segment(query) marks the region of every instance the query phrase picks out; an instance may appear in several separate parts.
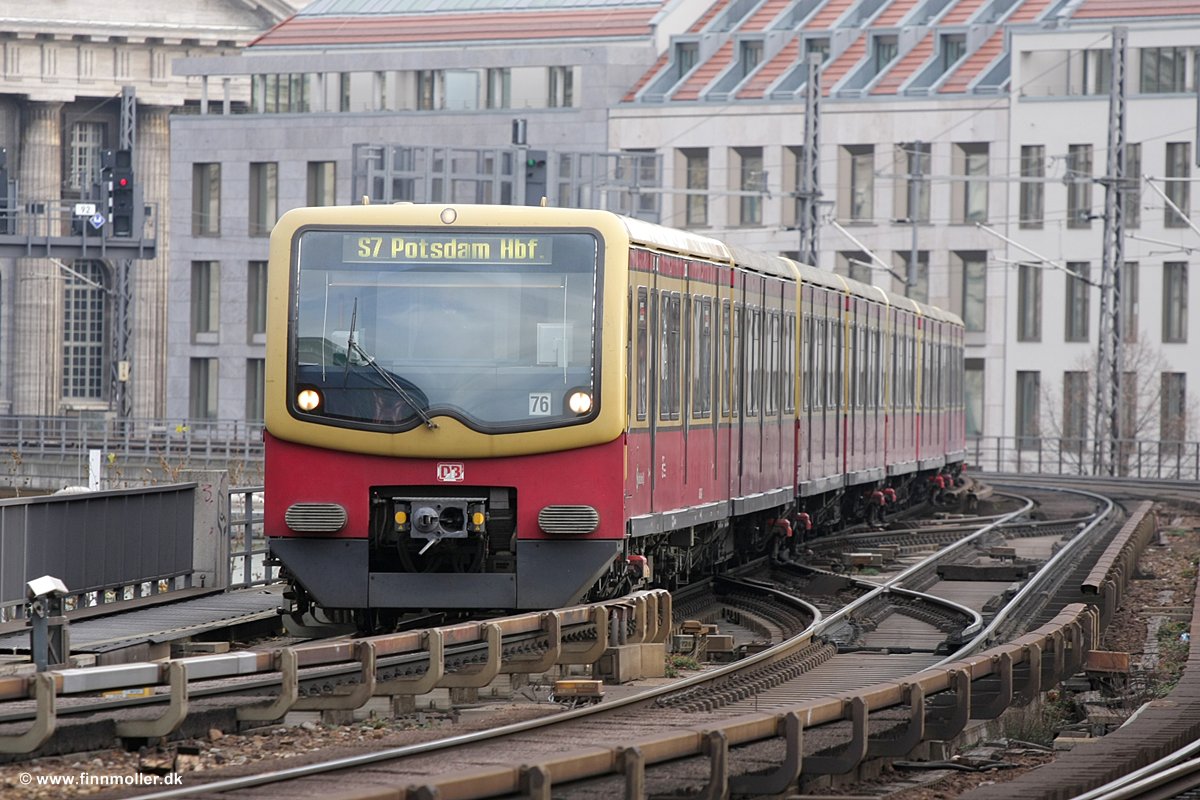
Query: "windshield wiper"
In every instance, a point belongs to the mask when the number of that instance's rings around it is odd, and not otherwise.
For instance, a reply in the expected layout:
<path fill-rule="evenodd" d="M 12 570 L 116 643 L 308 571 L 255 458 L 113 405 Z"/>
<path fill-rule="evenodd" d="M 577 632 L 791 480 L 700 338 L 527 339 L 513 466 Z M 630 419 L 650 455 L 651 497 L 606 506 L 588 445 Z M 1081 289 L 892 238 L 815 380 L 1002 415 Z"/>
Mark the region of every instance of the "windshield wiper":
<path fill-rule="evenodd" d="M 357 353 L 383 380 L 422 420 L 429 429 L 436 429 L 438 426 L 421 406 L 413 399 L 412 395 L 397 382 L 392 374 L 377 363 L 374 357 L 362 348 L 354 339 L 354 328 L 357 306 L 357 297 L 355 299 L 350 330 L 347 340 L 347 375 L 349 370 L 350 356 L 351 350 Z"/>

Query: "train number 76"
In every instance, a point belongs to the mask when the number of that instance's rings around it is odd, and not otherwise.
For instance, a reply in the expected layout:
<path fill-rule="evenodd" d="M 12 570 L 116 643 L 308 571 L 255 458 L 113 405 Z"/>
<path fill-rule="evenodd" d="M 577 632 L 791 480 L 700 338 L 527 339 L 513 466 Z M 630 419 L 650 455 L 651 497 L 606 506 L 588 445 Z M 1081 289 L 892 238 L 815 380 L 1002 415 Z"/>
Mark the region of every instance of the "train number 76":
<path fill-rule="evenodd" d="M 551 414 L 551 393 L 530 393 L 529 398 L 529 416 L 547 416 Z"/>

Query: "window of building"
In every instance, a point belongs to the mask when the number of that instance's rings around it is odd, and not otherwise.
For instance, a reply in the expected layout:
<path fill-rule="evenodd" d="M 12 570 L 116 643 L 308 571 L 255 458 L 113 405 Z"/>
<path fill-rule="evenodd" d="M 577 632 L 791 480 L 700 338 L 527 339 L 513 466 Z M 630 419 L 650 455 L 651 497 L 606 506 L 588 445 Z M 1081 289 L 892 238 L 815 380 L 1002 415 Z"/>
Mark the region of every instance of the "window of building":
<path fill-rule="evenodd" d="M 872 275 L 873 265 L 868 254 L 862 251 L 838 251 L 835 268 L 835 272 L 846 276 L 854 280 L 869 284 L 872 283 Z"/>
<path fill-rule="evenodd" d="M 197 236 L 215 236 L 220 234 L 221 165 L 217 163 L 195 163 L 193 167 L 192 208 L 192 235 Z"/>
<path fill-rule="evenodd" d="M 1016 426 L 1017 448 L 1023 450 L 1040 448 L 1040 371 L 1017 371 L 1016 376 Z"/>
<path fill-rule="evenodd" d="M 1087 371 L 1068 371 L 1063 373 L 1063 412 L 1062 435 L 1064 448 L 1071 447 L 1080 448 L 1088 435 L 1087 409 L 1091 406 L 1088 387 L 1089 377 Z"/>
<path fill-rule="evenodd" d="M 874 211 L 874 147 L 870 145 L 854 145 L 842 147 L 842 164 L 846 194 L 843 200 L 844 216 L 853 221 L 867 222 L 872 220 Z"/>
<path fill-rule="evenodd" d="M 1139 334 L 1138 316 L 1139 308 L 1139 263 L 1127 261 L 1122 264 L 1120 282 L 1121 289 L 1120 296 L 1120 322 L 1123 340 L 1129 343 L 1137 342 Z"/>
<path fill-rule="evenodd" d="M 1019 199 L 1019 224 L 1021 228 L 1042 228 L 1044 220 L 1045 147 L 1041 145 L 1022 145 L 1020 161 L 1021 179 Z"/>
<path fill-rule="evenodd" d="M 955 209 L 955 222 L 985 222 L 988 217 L 988 196 L 989 148 L 988 143 L 959 143 L 954 146 L 955 174 L 960 178 L 954 182 L 952 192 L 956 196 Z"/>
<path fill-rule="evenodd" d="M 898 44 L 895 36 L 875 36 L 872 42 L 872 66 L 874 74 L 878 74 L 895 59 L 898 53 Z"/>
<path fill-rule="evenodd" d="M 959 268 L 951 271 L 951 308 L 962 318 L 966 331 L 982 331 L 986 329 L 986 264 L 987 254 L 983 251 L 965 251 L 953 253 L 953 260 Z"/>
<path fill-rule="evenodd" d="M 265 398 L 265 359 L 246 359 L 246 381 L 245 394 L 246 400 L 245 417 L 248 422 L 262 422 L 264 418 Z"/>
<path fill-rule="evenodd" d="M 574 67 L 566 66 L 549 67 L 549 82 L 547 103 L 548 107 L 554 108 L 558 107 L 567 108 L 574 106 Z"/>
<path fill-rule="evenodd" d="M 219 311 L 220 305 L 219 290 L 220 276 L 219 261 L 193 261 L 191 267 L 191 324 L 193 337 L 202 334 L 216 334 L 219 329 Z"/>
<path fill-rule="evenodd" d="M 681 78 L 691 71 L 695 67 L 698 57 L 698 42 L 680 42 L 675 44 L 675 65 L 677 78 Z"/>
<path fill-rule="evenodd" d="M 739 225 L 762 225 L 762 198 L 766 190 L 762 148 L 735 148 L 736 157 L 739 164 L 739 190 L 753 194 L 739 196 L 738 221 Z"/>
<path fill-rule="evenodd" d="M 267 261 L 250 261 L 248 265 L 247 308 L 247 322 L 248 332 L 252 342 L 255 336 L 265 336 L 267 324 Z M 214 262 L 198 262 L 203 263 L 216 263 Z"/>
<path fill-rule="evenodd" d="M 929 303 L 929 251 L 922 250 L 917 252 L 917 261 L 915 275 L 915 284 L 902 286 L 900 291 L 907 296 L 922 303 Z M 894 263 L 900 265 L 900 274 L 904 276 L 907 281 L 913 277 L 910 273 L 911 251 L 897 251 Z"/>
<path fill-rule="evenodd" d="M 331 206 L 336 204 L 336 161 L 309 161 L 307 165 L 307 185 L 306 198 L 308 206 Z"/>
<path fill-rule="evenodd" d="M 441 108 L 454 111 L 462 111 L 477 110 L 479 106 L 481 74 L 476 70 L 445 70 L 442 74 L 442 82 L 444 93 Z"/>
<path fill-rule="evenodd" d="M 1018 341 L 1027 341 L 1032 342 L 1041 341 L 1042 270 L 1036 266 L 1021 264 L 1018 269 L 1018 328 L 1017 335 Z"/>
<path fill-rule="evenodd" d="M 966 437 L 978 437 L 983 435 L 983 430 L 985 378 L 985 359 L 969 358 L 964 360 L 964 383 L 965 427 Z"/>
<path fill-rule="evenodd" d="M 747 76 L 753 72 L 762 61 L 763 43 L 761 40 L 742 40 L 739 46 L 739 62 L 741 73 L 743 77 Z"/>
<path fill-rule="evenodd" d="M 105 130 L 104 124 L 99 122 L 77 122 L 71 125 L 67 182 L 70 189 L 86 194 L 92 189 L 93 184 L 99 180 L 101 164 L 100 157 L 103 145 Z"/>
<path fill-rule="evenodd" d="M 338 108 L 340 112 L 349 112 L 351 103 L 351 73 L 338 73 Z"/>
<path fill-rule="evenodd" d="M 433 70 L 416 70 L 414 74 L 416 85 L 416 104 L 417 110 L 429 111 L 437 109 L 437 85 L 439 81 L 439 71 Z"/>
<path fill-rule="evenodd" d="M 823 63 L 828 58 L 830 50 L 830 42 L 828 38 L 807 38 L 804 43 L 806 56 L 811 55 L 818 55 Z"/>
<path fill-rule="evenodd" d="M 895 200 L 898 221 L 911 223 L 915 217 L 916 221 L 926 223 L 930 221 L 930 188 L 931 182 L 928 177 L 931 164 L 931 144 L 927 142 L 911 142 L 898 145 L 899 155 L 897 167 L 905 171 L 906 179 L 896 184 L 898 189 Z M 910 205 L 915 199 L 915 208 L 910 210 Z"/>
<path fill-rule="evenodd" d="M 269 234 L 278 217 L 278 164 L 274 162 L 259 162 L 249 164 L 249 236 L 264 236 Z"/>
<path fill-rule="evenodd" d="M 1186 49 L 1182 47 L 1154 47 L 1140 49 L 1140 92 L 1145 93 L 1169 93 L 1185 91 L 1186 79 Z"/>
<path fill-rule="evenodd" d="M 785 146 L 784 151 L 784 177 L 789 183 L 784 188 L 785 198 L 785 223 L 800 227 L 803 205 L 800 193 L 805 186 L 803 146 Z M 787 212 L 790 208 L 790 224 L 787 220 Z M 795 260 L 801 260 L 797 252 Z"/>
<path fill-rule="evenodd" d="M 511 81 L 512 77 L 510 68 L 489 68 L 486 72 L 486 108 L 511 108 Z"/>
<path fill-rule="evenodd" d="M 307 113 L 310 109 L 308 75 L 301 73 L 285 73 L 281 74 L 261 74 L 255 76 L 251 83 L 251 108 L 260 109 L 265 113 Z"/>
<path fill-rule="evenodd" d="M 202 420 L 215 419 L 217 415 L 218 358 L 191 358 L 189 366 L 189 417 L 194 420 Z"/>
<path fill-rule="evenodd" d="M 1165 262 L 1163 269 L 1163 327 L 1162 338 L 1164 343 L 1185 343 L 1187 339 L 1188 315 L 1188 262 Z"/>
<path fill-rule="evenodd" d="M 1165 194 L 1178 210 L 1178 212 L 1168 204 L 1165 210 L 1165 226 L 1170 227 L 1187 227 L 1190 210 L 1190 142 L 1174 142 L 1166 144 L 1166 168 L 1164 186 Z"/>
<path fill-rule="evenodd" d="M 99 261 L 75 261 L 65 274 L 64 285 L 63 350 L 63 398 L 71 400 L 103 400 L 106 382 L 105 377 L 107 271 Z"/>
<path fill-rule="evenodd" d="M 1128 143 L 1126 147 L 1126 157 L 1124 205 L 1124 222 L 1126 228 L 1139 228 L 1141 217 L 1142 145 L 1138 143 Z"/>
<path fill-rule="evenodd" d="M 1089 296 L 1090 262 L 1067 262 L 1066 267 L 1072 274 L 1066 275 L 1065 322 L 1064 336 L 1067 342 L 1088 342 L 1090 322 Z"/>
<path fill-rule="evenodd" d="M 1089 144 L 1069 144 L 1067 163 L 1067 228 L 1091 228 L 1092 198 L 1093 146 Z"/>
<path fill-rule="evenodd" d="M 941 35 L 941 61 L 942 73 L 946 72 L 964 56 L 966 51 L 966 37 L 962 34 Z"/>
<path fill-rule="evenodd" d="M 1112 71 L 1111 49 L 1105 49 L 1084 51 L 1084 73 L 1083 78 L 1084 94 L 1109 94 L 1111 85 Z"/>
<path fill-rule="evenodd" d="M 1185 441 L 1187 437 L 1186 373 L 1178 372 L 1163 372 L 1161 378 L 1160 425 L 1160 441 L 1178 442 Z"/>
<path fill-rule="evenodd" d="M 684 185 L 687 190 L 686 201 L 685 226 L 690 227 L 707 227 L 709 158 L 707 149 L 681 149 L 679 152 L 683 160 L 685 180 Z"/>

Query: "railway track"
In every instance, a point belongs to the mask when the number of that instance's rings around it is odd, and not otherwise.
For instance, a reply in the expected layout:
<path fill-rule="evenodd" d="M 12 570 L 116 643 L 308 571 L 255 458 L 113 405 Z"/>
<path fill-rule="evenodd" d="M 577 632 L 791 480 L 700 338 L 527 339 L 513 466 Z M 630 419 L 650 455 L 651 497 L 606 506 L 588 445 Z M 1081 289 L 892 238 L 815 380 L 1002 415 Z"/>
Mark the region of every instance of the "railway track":
<path fill-rule="evenodd" d="M 961 604 L 902 586 L 961 556 L 961 551 L 1016 517 L 992 520 L 961 542 L 898 570 L 896 574 L 855 588 L 851 602 L 831 615 L 812 607 L 813 624 L 778 647 L 674 685 L 498 731 L 346 759 L 150 796 L 306 797 L 328 794 L 335 785 L 342 796 L 368 796 L 380 786 L 410 787 L 409 796 L 483 797 L 518 791 L 541 797 L 570 780 L 572 796 L 606 796 L 638 788 L 653 793 L 714 785 L 718 778 L 741 790 L 779 779 L 778 769 L 767 778 L 746 767 L 763 748 L 778 750 L 777 738 L 798 740 L 801 716 L 804 722 L 803 772 L 807 775 L 839 770 L 870 752 L 877 754 L 909 747 L 916 728 L 944 734 L 961 722 L 961 700 L 975 680 L 994 697 L 979 708 L 998 713 L 1022 687 L 1027 693 L 1074 664 L 1095 634 L 1095 612 L 1077 603 L 1057 613 L 1053 622 L 1007 648 L 970 656 L 989 647 L 995 630 Z M 900 652 L 895 642 L 914 639 L 912 629 L 881 633 L 876 619 L 874 635 L 892 635 L 892 644 L 839 653 L 838 643 L 822 635 L 879 608 L 877 598 L 888 595 L 907 598 L 889 605 L 909 612 L 888 615 L 938 633 L 945 642 L 914 652 Z M 845 655 L 862 663 L 869 648 L 876 653 L 870 674 L 841 667 L 824 672 L 843 674 L 840 683 L 813 682 L 823 665 Z M 1039 571 L 1042 582 L 1062 579 L 1054 568 Z M 735 591 L 748 593 L 761 586 L 744 580 Z"/>
<path fill-rule="evenodd" d="M 801 639 L 803 646 L 732 666 L 747 671 L 738 679 L 714 669 L 694 678 L 695 684 L 662 689 L 660 696 L 637 697 L 628 703 L 641 706 L 640 716 L 599 727 L 597 734 L 580 735 L 579 744 L 590 738 L 607 746 L 608 766 L 572 785 L 572 794 L 604 796 L 633 782 L 669 791 L 712 784 L 719 766 L 729 776 L 755 777 L 742 763 L 758 750 L 779 750 L 778 733 L 786 742 L 792 720 L 787 709 L 805 708 L 805 775 L 842 764 L 863 738 L 873 756 L 910 738 L 916 708 L 921 707 L 930 731 L 953 723 L 954 699 L 963 696 L 963 684 L 977 683 L 975 699 L 1004 695 L 1005 682 L 1019 692 L 1069 666 L 1088 641 L 1095 624 L 1088 610 L 1065 613 L 1041 607 L 1058 631 L 1039 635 L 1004 657 L 996 648 L 1005 637 L 991 622 L 1013 615 L 1012 604 L 972 615 L 968 605 L 945 597 L 924 597 L 938 581 L 938 567 L 961 565 L 1005 547 L 1045 548 L 1048 540 L 1060 540 L 1063 532 L 1081 534 L 1080 508 L 1055 509 L 1058 520 L 1030 519 L 1031 505 L 1020 520 L 991 517 L 972 535 L 931 557 L 924 557 L 932 545 L 923 542 L 913 553 L 896 549 L 895 562 L 872 574 L 837 573 L 794 564 L 757 565 L 747 580 L 714 582 L 710 595 L 694 601 L 679 595 L 676 610 L 693 619 L 724 605 L 763 637 Z M 368 783 L 382 778 L 390 785 L 425 787 L 429 792 L 440 791 L 439 779 L 461 791 L 460 774 L 471 771 L 465 751 L 441 751 L 462 742 L 421 744 L 428 762 L 411 761 L 416 771 L 408 775 L 370 766 Z M 577 734 L 545 733 L 545 751 L 534 744 L 518 746 L 514 757 L 529 767 L 514 785 L 537 796 L 537 786 L 562 785 L 564 755 Z M 273 772 L 246 785 L 191 785 L 181 794 L 159 794 L 153 796 L 304 796 L 292 772 Z M 324 779 L 314 776 L 397 758 L 396 752 L 360 756 L 345 763 L 303 766 L 321 795 L 334 785 L 344 794 L 357 778 Z M 338 677 L 304 685 L 312 698 L 351 691 L 366 675 L 361 657 L 353 666 L 327 664 L 322 668 Z M 479 744 L 491 760 L 479 767 L 491 777 L 473 776 L 487 784 L 504 783 L 494 744 Z M 551 645 L 542 628 L 528 633 L 523 655 L 535 658 Z M 455 775 L 430 781 L 431 762 L 453 762 Z M 635 740 L 651 743 L 639 767 L 618 748 L 641 747 Z M 726 731 L 724 755 L 717 737 L 700 737 L 697 727 Z M 624 628 L 638 640 L 641 622 L 626 617 Z M 860 697 L 871 721 L 859 720 L 852 697 Z M 851 548 L 888 547 L 887 541 L 870 542 L 860 538 Z M 615 711 L 618 704 L 607 702 L 579 714 Z M 574 631 L 576 645 L 591 641 L 599 627 L 590 634 Z M 410 665 L 400 670 L 411 677 L 429 668 Z M 992 654 L 982 661 L 970 655 L 990 646 Z M 344 643 L 313 645 L 318 650 L 334 647 L 346 653 Z M 776 585 L 774 599 L 768 598 L 764 584 Z M 856 663 L 870 670 L 847 670 L 845 663 Z M 1043 586 L 1034 593 L 1044 597 L 1055 594 Z M 568 714 L 554 714 L 556 723 L 570 721 Z M 807 605 L 783 597 L 802 594 Z M 1048 509 L 1055 503 L 1044 498 L 1039 508 Z M 973 581 L 946 581 L 962 588 Z M 819 753 L 819 741 L 834 755 Z M 963 523 L 944 519 L 939 527 Z M 1042 664 L 1032 670 L 1033 653 Z M 591 760 L 605 761 L 601 754 L 591 753 Z M 963 678 L 964 659 L 972 661 Z M 189 773 L 189 784 L 202 778 Z"/>

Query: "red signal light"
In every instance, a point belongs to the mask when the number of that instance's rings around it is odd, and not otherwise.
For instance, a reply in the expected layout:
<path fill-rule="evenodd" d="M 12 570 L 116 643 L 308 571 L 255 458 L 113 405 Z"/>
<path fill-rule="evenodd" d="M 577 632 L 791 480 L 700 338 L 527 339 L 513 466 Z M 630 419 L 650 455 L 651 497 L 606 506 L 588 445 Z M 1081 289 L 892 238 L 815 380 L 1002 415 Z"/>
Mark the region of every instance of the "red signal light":
<path fill-rule="evenodd" d="M 118 184 L 121 187 L 126 187 L 129 182 L 127 178 L 123 177 L 119 179 Z"/>

